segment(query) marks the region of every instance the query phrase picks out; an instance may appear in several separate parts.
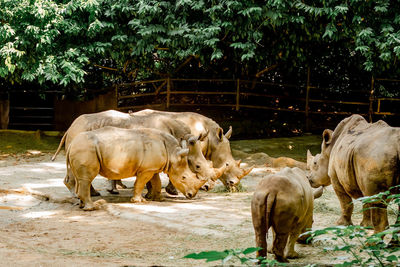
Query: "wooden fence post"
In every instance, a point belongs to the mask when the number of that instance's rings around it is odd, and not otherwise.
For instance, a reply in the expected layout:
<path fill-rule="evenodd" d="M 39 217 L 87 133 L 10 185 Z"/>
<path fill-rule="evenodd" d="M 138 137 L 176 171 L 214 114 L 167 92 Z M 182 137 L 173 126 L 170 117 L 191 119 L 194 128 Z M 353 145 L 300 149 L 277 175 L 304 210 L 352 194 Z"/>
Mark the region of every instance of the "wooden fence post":
<path fill-rule="evenodd" d="M 369 101 L 370 101 L 369 106 L 369 122 L 372 123 L 372 116 L 374 112 L 373 109 L 374 93 L 374 78 L 372 75 L 371 80 L 371 87 Z"/>
<path fill-rule="evenodd" d="M 306 99 L 305 108 L 306 126 L 306 132 L 309 132 L 310 130 L 309 110 L 309 102 L 310 84 L 310 67 L 308 67 L 307 70 L 307 76 L 306 93 Z"/>
<path fill-rule="evenodd" d="M 236 98 L 236 111 L 240 110 L 239 109 L 240 92 L 240 81 L 241 80 L 237 79 Z"/>
<path fill-rule="evenodd" d="M 168 110 L 170 106 L 170 77 L 168 77 L 167 80 L 167 101 L 166 106 Z"/>

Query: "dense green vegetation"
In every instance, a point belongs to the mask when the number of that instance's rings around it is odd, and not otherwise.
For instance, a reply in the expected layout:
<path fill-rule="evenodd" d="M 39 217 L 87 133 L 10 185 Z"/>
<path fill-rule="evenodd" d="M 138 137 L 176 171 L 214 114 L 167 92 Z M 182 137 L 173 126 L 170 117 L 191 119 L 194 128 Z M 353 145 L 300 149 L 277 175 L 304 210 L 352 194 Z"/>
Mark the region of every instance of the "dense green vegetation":
<path fill-rule="evenodd" d="M 400 56 L 400 6 L 398 1 L 320 0 L 276 0 L 272 1 L 240 0 L 211 1 L 207 0 L 182 0 L 172 1 L 140 0 L 136 1 L 120 0 L 0 0 L 0 83 L 4 89 L 9 84 L 32 82 L 59 88 L 65 92 L 81 90 L 81 86 L 93 84 L 105 86 L 120 81 L 163 76 L 174 76 L 179 66 L 189 58 L 193 58 L 181 76 L 193 74 L 211 77 L 248 78 L 271 66 L 281 66 L 288 72 L 295 72 L 310 65 L 327 72 L 341 72 L 340 68 L 350 70 L 355 76 L 366 71 L 376 75 L 384 72 L 397 73 L 397 61 Z"/>

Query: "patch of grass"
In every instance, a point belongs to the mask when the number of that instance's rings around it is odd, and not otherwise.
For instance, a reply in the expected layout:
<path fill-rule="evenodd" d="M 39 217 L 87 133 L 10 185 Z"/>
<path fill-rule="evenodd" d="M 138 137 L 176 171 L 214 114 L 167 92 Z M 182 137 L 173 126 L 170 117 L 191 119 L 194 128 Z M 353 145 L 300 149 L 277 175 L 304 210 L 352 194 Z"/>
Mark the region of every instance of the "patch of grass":
<path fill-rule="evenodd" d="M 55 152 L 62 137 L 54 136 L 48 136 L 43 134 L 39 134 L 39 132 L 20 132 L 0 131 L 0 154 L 15 154 L 24 153 L 30 150 L 35 150 L 43 152 Z"/>
<path fill-rule="evenodd" d="M 234 190 L 230 190 L 230 189 L 224 186 L 217 186 L 213 188 L 210 192 L 215 193 L 226 193 L 247 192 L 247 188 L 240 183 L 235 187 L 235 189 Z"/>
<path fill-rule="evenodd" d="M 321 142 L 322 140 L 320 135 L 305 135 L 298 137 L 291 137 L 273 138 L 265 139 L 245 140 L 231 141 L 231 148 L 237 150 L 242 151 L 248 153 L 257 153 L 262 152 L 267 154 L 272 157 L 279 157 L 283 156 L 288 157 L 301 161 L 306 161 L 306 152 L 308 148 L 313 154 L 320 153 Z"/>

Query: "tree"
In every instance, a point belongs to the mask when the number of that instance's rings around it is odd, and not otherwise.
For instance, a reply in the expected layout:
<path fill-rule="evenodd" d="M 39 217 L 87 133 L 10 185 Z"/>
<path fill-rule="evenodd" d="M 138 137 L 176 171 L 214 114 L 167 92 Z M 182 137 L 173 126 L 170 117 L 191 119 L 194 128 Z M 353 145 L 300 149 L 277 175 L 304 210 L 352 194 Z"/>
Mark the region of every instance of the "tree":
<path fill-rule="evenodd" d="M 287 0 L 264 1 L 252 0 L 225 0 L 221 1 L 199 0 L 179 0 L 173 1 L 141 0 L 136 1 L 120 0 L 19 0 L 0 0 L 0 77 L 10 83 L 36 82 L 60 87 L 63 91 L 78 90 L 90 79 L 104 83 L 163 75 L 170 76 L 184 62 L 191 57 L 198 61 L 192 65 L 194 73 L 222 77 L 245 78 L 252 77 L 263 69 L 277 64 L 283 65 L 288 72 L 320 61 L 321 57 L 330 58 L 328 68 L 335 68 L 335 58 L 339 56 L 352 59 L 354 65 L 372 73 L 378 73 L 389 70 L 397 74 L 396 62 L 400 55 L 400 6 L 396 1 L 322 0 L 291 1 Z"/>

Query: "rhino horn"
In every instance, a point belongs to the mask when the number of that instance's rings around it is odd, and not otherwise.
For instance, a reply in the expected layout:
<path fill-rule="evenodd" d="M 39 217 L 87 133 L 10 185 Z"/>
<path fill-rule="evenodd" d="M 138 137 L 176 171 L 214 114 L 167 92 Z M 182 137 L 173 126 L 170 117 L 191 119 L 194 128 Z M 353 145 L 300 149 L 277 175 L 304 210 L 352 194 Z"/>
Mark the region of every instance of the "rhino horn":
<path fill-rule="evenodd" d="M 319 189 L 313 190 L 313 194 L 315 200 L 316 199 L 322 196 L 323 192 L 324 186 L 320 186 L 322 187 L 317 188 Z"/>
<path fill-rule="evenodd" d="M 232 126 L 229 126 L 229 130 L 228 131 L 225 135 L 226 138 L 229 139 L 230 139 L 230 138 L 232 134 Z"/>
<path fill-rule="evenodd" d="M 182 148 L 177 152 L 177 156 L 179 157 L 183 157 L 188 155 L 189 153 L 189 149 L 187 148 Z"/>
<path fill-rule="evenodd" d="M 181 147 L 185 149 L 186 147 L 187 149 L 187 144 L 186 140 L 182 140 L 181 143 Z"/>
<path fill-rule="evenodd" d="M 213 179 L 211 180 L 215 181 L 224 173 L 227 167 L 226 164 L 222 164 L 224 165 L 219 168 L 214 168 L 215 175 Z"/>
<path fill-rule="evenodd" d="M 247 169 L 248 170 L 243 169 L 243 173 L 241 177 L 240 178 L 240 179 L 247 175 L 253 170 L 254 166 L 252 166 Z"/>

